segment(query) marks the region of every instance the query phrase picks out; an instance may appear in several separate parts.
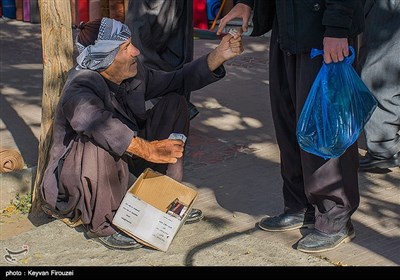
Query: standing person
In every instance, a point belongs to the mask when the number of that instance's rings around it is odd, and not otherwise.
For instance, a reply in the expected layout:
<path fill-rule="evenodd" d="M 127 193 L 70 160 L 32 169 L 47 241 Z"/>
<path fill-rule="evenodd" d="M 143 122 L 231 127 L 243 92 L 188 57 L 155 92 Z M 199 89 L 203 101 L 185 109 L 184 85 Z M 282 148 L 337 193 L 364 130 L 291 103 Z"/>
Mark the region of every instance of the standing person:
<path fill-rule="evenodd" d="M 315 228 L 298 242 L 297 249 L 304 252 L 321 252 L 333 249 L 343 243 L 351 240 L 356 235 L 350 219 L 359 204 L 358 177 L 358 152 L 357 143 L 353 144 L 341 157 L 327 160 L 301 150 L 297 142 L 296 133 L 297 121 L 314 80 L 322 65 L 322 57 L 310 58 L 310 48 L 324 49 L 324 63 L 335 63 L 342 60 L 349 55 L 349 46 L 357 35 L 363 31 L 364 23 L 361 0 L 348 1 L 322 0 L 313 2 L 285 0 L 239 0 L 229 13 L 221 19 L 217 34 L 221 33 L 228 22 L 235 18 L 243 19 L 242 30 L 247 30 L 252 8 L 254 11 L 252 36 L 259 36 L 272 29 L 270 44 L 270 62 L 269 72 L 271 108 L 281 160 L 281 174 L 283 182 L 284 212 L 276 217 L 264 217 L 259 224 L 260 228 L 267 231 L 285 231 L 303 228 Z"/>
<path fill-rule="evenodd" d="M 76 67 L 70 70 L 55 113 L 53 128 L 53 140 L 49 155 L 49 162 L 44 175 L 41 191 L 45 203 L 45 212 L 74 224 L 82 223 L 88 231 L 88 235 L 94 238 L 109 248 L 129 250 L 141 247 L 136 241 L 115 228 L 112 224 L 113 218 L 126 192 L 135 178 L 139 176 L 145 168 L 149 167 L 174 179 L 180 181 L 183 175 L 182 159 L 184 151 L 184 143 L 180 140 L 167 139 L 171 133 L 180 133 L 187 136 L 189 131 L 189 117 L 184 92 L 188 90 L 197 90 L 224 77 L 225 71 L 222 63 L 240 54 L 243 50 L 240 36 L 225 36 L 217 47 L 209 53 L 175 71 L 169 72 L 152 70 L 142 65 L 136 58 L 141 53 L 131 42 L 131 33 L 128 27 L 120 22 L 109 18 L 104 18 L 80 25 L 76 43 L 79 53 Z M 145 101 L 157 97 L 163 97 L 152 109 L 145 110 Z"/>
<path fill-rule="evenodd" d="M 181 68 L 184 64 L 193 60 L 193 0 L 135 0 L 129 2 L 125 22 L 133 32 L 132 40 L 141 52 L 139 59 L 147 66 L 155 70 L 173 71 Z M 190 120 L 199 113 L 197 109 L 190 101 L 190 91 L 186 91 L 185 94 L 189 107 Z"/>
<path fill-rule="evenodd" d="M 400 0 L 382 0 L 378 1 L 370 0 L 366 0 L 364 10 L 366 27 L 364 32 L 361 37 L 361 41 L 359 55 L 359 65 L 362 79 L 377 99 L 378 105 L 376 109 L 367 123 L 364 128 L 367 150 L 367 154 L 360 159 L 359 170 L 366 171 L 375 168 L 391 168 L 400 166 L 400 75 Z"/>

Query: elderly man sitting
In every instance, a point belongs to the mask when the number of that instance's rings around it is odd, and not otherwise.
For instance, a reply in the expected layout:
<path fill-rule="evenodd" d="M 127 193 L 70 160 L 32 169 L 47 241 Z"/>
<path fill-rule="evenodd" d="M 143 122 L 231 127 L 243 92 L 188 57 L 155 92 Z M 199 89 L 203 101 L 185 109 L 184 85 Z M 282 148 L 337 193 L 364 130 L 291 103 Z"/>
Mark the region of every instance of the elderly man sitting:
<path fill-rule="evenodd" d="M 240 54 L 243 50 L 240 35 L 226 35 L 217 47 L 207 55 L 185 65 L 182 69 L 172 72 L 157 71 L 146 68 L 138 62 L 137 57 L 141 52 L 131 43 L 131 32 L 127 26 L 113 19 L 105 18 L 81 25 L 76 44 L 80 54 L 77 58 L 77 66 L 69 72 L 55 115 L 53 126 L 53 139 L 48 166 L 44 175 L 42 191 L 46 212 L 74 223 L 82 223 L 88 231 L 88 235 L 93 237 L 109 248 L 126 250 L 140 248 L 140 244 L 111 225 L 113 218 L 126 192 L 135 179 L 148 167 L 181 182 L 183 175 L 183 166 L 184 142 L 180 140 L 168 139 L 170 133 L 178 133 L 187 136 L 189 131 L 189 117 L 184 92 L 197 90 L 224 77 L 225 71 L 222 63 Z M 153 108 L 146 110 L 145 101 L 157 97 L 163 97 Z M 194 222 L 202 218 L 201 210 L 194 210 L 189 216 L 189 221 Z"/>

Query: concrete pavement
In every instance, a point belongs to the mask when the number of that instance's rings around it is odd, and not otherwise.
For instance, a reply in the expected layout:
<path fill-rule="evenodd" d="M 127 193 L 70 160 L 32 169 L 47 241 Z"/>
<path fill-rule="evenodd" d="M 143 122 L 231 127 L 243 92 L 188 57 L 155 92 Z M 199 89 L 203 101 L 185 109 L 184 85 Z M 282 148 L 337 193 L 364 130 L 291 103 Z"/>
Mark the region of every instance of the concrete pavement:
<path fill-rule="evenodd" d="M 231 266 L 325 266 L 338 265 L 375 266 L 399 266 L 400 262 L 400 187 L 400 169 L 385 170 L 381 173 L 359 173 L 361 204 L 353 219 L 357 235 L 353 242 L 341 246 L 334 251 L 318 254 L 305 254 L 294 249 L 297 241 L 307 232 L 297 230 L 285 233 L 271 233 L 259 230 L 254 226 L 262 216 L 279 214 L 283 207 L 278 150 L 271 117 L 268 92 L 268 36 L 259 38 L 244 37 L 246 53 L 226 64 L 227 76 L 223 80 L 192 93 L 192 101 L 199 109 L 200 113 L 192 122 L 186 157 L 184 183 L 197 189 L 200 194 L 195 206 L 205 212 L 205 219 L 201 222 L 183 227 L 166 253 L 148 249 L 126 252 L 112 251 L 95 242 L 85 239 L 80 229 L 72 229 L 60 222 L 49 218 L 31 219 L 34 226 L 32 230 L 1 241 L 2 253 L 7 249 L 17 251 L 24 245 L 30 246 L 28 254 L 18 257 L 14 265 L 1 258 L 0 266 L 20 265 L 31 266 L 41 265 L 58 266 Z M 35 168 L 40 127 L 42 77 L 40 25 L 13 21 L 0 20 L 1 44 L 1 92 L 0 131 L 1 143 L 20 151 L 28 168 Z M 195 57 L 206 53 L 216 46 L 217 40 L 195 40 Z M 8 192 L 15 183 L 4 184 L 10 177 L 2 176 L 1 181 L 1 194 Z"/>

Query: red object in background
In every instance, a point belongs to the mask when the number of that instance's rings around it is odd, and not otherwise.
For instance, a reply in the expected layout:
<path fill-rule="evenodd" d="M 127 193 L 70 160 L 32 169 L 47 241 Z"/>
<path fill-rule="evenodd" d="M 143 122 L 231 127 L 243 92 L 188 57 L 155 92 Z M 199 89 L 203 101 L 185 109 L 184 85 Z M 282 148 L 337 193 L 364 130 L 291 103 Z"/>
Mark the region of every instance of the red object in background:
<path fill-rule="evenodd" d="M 193 0 L 193 24 L 195 28 L 204 29 L 208 30 L 208 23 L 206 7 L 206 0 Z"/>
<path fill-rule="evenodd" d="M 89 20 L 89 0 L 78 0 L 77 2 L 76 0 L 77 8 L 77 16 L 76 14 L 77 20 L 77 24 L 79 25 L 80 22 L 88 22 Z"/>

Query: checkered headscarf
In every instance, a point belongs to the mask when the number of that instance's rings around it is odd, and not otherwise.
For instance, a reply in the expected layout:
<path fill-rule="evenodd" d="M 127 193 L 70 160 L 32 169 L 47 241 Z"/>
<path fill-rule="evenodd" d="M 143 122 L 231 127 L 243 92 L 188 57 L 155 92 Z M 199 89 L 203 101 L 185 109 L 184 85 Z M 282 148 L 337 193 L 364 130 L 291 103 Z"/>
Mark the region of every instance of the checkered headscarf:
<path fill-rule="evenodd" d="M 103 17 L 101 22 L 97 39 L 93 45 L 84 46 L 76 40 L 76 45 L 79 52 L 77 59 L 78 64 L 77 69 L 88 69 L 96 71 L 104 70 L 110 66 L 114 59 L 118 51 L 120 45 L 130 39 L 131 33 L 127 25 L 113 19 Z"/>

